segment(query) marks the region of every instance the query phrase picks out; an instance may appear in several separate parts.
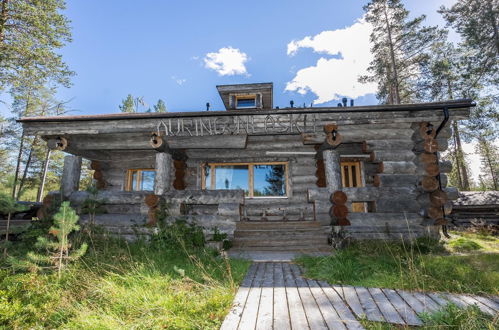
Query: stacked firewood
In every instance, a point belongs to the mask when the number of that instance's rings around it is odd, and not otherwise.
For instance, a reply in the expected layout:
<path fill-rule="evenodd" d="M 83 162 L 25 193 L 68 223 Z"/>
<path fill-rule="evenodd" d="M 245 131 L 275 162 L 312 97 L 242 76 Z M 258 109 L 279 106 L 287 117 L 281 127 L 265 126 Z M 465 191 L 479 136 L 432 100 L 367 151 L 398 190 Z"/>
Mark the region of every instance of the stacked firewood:
<path fill-rule="evenodd" d="M 338 190 L 331 194 L 331 201 L 333 205 L 330 210 L 330 215 L 334 222 L 336 226 L 349 226 L 350 222 L 347 218 L 349 212 L 346 205 L 347 201 L 347 196 L 342 190 Z"/>
<path fill-rule="evenodd" d="M 431 123 L 423 122 L 416 131 L 414 136 L 415 144 L 414 151 L 417 155 L 416 163 L 419 167 L 421 176 L 419 182 L 419 187 L 421 192 L 417 199 L 421 207 L 421 214 L 430 219 L 433 225 L 446 225 L 448 221 L 445 216 L 449 214 L 452 209 L 452 205 L 447 194 L 442 188 L 446 186 L 447 176 L 440 174 L 443 172 L 449 172 L 451 168 L 450 162 L 439 162 L 438 157 L 438 152 L 447 148 L 447 140 L 443 137 L 436 138 L 436 129 Z M 443 181 L 442 186 L 440 181 Z"/>
<path fill-rule="evenodd" d="M 96 185 L 97 189 L 103 189 L 107 187 L 107 183 L 105 179 L 104 178 L 103 172 L 105 165 L 102 163 L 98 161 L 91 161 L 90 166 L 91 169 L 94 170 L 93 178 L 96 180 Z"/>

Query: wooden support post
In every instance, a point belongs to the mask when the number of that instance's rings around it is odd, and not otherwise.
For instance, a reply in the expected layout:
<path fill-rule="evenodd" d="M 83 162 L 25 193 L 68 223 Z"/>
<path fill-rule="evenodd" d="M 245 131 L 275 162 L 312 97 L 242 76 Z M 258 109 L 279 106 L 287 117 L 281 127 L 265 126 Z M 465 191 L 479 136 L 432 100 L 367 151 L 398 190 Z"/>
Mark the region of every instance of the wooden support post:
<path fill-rule="evenodd" d="M 338 152 L 334 150 L 324 150 L 323 153 L 324 165 L 326 177 L 327 186 L 328 190 L 332 192 L 338 190 L 342 189 L 341 173 L 340 162 L 340 158 Z"/>
<path fill-rule="evenodd" d="M 61 182 L 61 193 L 63 198 L 66 199 L 74 192 L 78 191 L 81 171 L 82 157 L 73 155 L 69 155 L 64 158 L 64 165 L 62 177 Z"/>
<path fill-rule="evenodd" d="M 172 185 L 171 181 L 172 165 L 172 158 L 171 154 L 164 152 L 156 152 L 155 166 L 156 172 L 154 186 L 154 194 L 158 195 L 162 195 L 166 192 L 169 191 Z"/>

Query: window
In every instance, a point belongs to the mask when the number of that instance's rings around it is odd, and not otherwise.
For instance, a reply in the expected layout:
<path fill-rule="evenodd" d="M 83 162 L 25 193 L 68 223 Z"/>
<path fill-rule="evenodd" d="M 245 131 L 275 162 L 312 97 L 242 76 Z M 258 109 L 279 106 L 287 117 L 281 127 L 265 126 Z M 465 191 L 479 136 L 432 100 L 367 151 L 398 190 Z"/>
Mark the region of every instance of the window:
<path fill-rule="evenodd" d="M 236 97 L 236 107 L 237 109 L 248 108 L 255 108 L 256 106 L 256 96 L 238 96 L 240 97 Z"/>
<path fill-rule="evenodd" d="M 154 191 L 155 169 L 130 169 L 127 173 L 127 178 L 126 191 Z"/>
<path fill-rule="evenodd" d="M 341 162 L 340 164 L 341 168 L 341 172 L 342 182 L 343 187 L 361 187 L 364 185 L 362 181 L 361 172 L 361 161 L 351 161 L 349 162 Z M 366 212 L 366 203 L 362 202 L 352 202 L 352 212 Z"/>
<path fill-rule="evenodd" d="M 203 171 L 202 189 L 240 189 L 245 191 L 246 196 L 250 198 L 269 197 L 287 197 L 287 163 L 283 162 L 275 162 L 271 163 L 214 163 L 204 164 Z"/>

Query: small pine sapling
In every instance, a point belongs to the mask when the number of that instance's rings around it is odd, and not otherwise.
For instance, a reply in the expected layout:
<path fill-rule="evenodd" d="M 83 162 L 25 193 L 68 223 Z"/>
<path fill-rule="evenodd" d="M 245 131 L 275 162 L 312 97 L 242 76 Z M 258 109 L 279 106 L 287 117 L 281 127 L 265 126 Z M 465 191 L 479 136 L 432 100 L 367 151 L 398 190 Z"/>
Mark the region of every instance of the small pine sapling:
<path fill-rule="evenodd" d="M 8 215 L 7 216 L 5 235 L 4 249 L 3 253 L 5 257 L 7 254 L 7 249 L 9 240 L 10 226 L 11 219 L 13 213 L 22 211 L 26 209 L 23 205 L 17 203 L 15 199 L 9 196 L 4 194 L 0 194 L 0 214 Z"/>
<path fill-rule="evenodd" d="M 49 234 L 56 237 L 56 241 L 43 236 L 38 237 L 35 247 L 41 250 L 45 250 L 46 254 L 31 252 L 27 253 L 27 259 L 22 261 L 11 259 L 11 263 L 14 268 L 28 269 L 32 271 L 38 271 L 44 269 L 57 269 L 58 275 L 60 279 L 62 270 L 69 262 L 77 260 L 85 254 L 88 246 L 85 242 L 78 248 L 73 248 L 68 236 L 72 232 L 81 229 L 77 223 L 79 218 L 74 210 L 70 206 L 69 202 L 63 202 L 59 210 L 54 216 L 54 226 L 50 227 Z"/>
<path fill-rule="evenodd" d="M 94 186 L 92 186 L 87 189 L 89 196 L 83 201 L 81 209 L 81 214 L 89 214 L 89 224 L 94 227 L 95 223 L 95 218 L 97 214 L 101 214 L 106 212 L 103 206 L 105 203 L 105 201 L 101 201 L 97 199 L 98 189 Z"/>

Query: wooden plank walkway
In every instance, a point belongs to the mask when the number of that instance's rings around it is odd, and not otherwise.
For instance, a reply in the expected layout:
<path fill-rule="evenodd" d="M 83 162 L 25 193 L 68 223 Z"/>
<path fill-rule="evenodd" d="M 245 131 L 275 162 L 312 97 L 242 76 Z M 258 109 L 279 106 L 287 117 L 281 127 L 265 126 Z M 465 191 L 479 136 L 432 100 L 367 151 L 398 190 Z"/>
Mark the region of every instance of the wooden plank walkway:
<path fill-rule="evenodd" d="M 400 290 L 358 287 L 343 285 L 331 285 L 327 283 L 303 278 L 301 270 L 296 264 L 281 262 L 258 262 L 251 266 L 235 297 L 233 306 L 223 322 L 221 329 L 226 330 L 239 329 L 243 330 L 252 329 L 314 329 L 364 329 L 358 320 L 362 318 L 401 325 L 419 326 L 423 324 L 418 315 L 418 313 L 435 311 L 450 303 L 463 307 L 475 305 L 484 313 L 495 315 L 499 313 L 498 297 L 487 297 L 457 294 L 412 292 Z"/>

